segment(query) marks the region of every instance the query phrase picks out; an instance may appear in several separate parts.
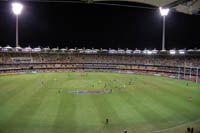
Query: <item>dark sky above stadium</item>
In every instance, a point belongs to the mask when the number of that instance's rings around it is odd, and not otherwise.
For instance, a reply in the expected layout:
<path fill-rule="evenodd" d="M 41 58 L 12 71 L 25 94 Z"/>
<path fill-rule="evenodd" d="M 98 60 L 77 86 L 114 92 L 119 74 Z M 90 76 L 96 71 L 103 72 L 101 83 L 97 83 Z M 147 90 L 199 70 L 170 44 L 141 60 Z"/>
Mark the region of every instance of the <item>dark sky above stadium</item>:
<path fill-rule="evenodd" d="M 24 9 L 19 19 L 19 42 L 22 47 L 30 46 L 35 47 L 39 46 L 43 47 L 50 46 L 51 48 L 56 47 L 62 48 L 65 47 L 72 48 L 76 47 L 81 48 L 83 47 L 88 48 L 128 48 L 133 49 L 137 48 L 142 49 L 146 48 L 151 49 L 156 48 L 161 50 L 162 34 L 162 18 L 157 9 L 144 9 L 123 7 L 87 4 L 61 3 L 50 3 L 28 2 L 24 2 Z M 166 49 L 178 48 L 176 49 L 185 48 L 200 48 L 200 16 L 196 15 L 187 15 L 174 12 L 170 12 L 166 19 Z M 11 10 L 11 2 L 0 2 L 0 46 L 5 46 L 8 44 L 11 46 L 15 46 L 15 16 Z"/>

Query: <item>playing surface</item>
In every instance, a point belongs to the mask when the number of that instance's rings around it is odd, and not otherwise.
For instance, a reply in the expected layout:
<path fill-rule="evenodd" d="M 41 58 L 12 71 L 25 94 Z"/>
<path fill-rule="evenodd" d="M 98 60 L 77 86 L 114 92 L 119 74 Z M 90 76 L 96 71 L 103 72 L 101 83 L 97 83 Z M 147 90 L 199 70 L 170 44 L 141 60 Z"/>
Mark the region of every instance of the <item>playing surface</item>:
<path fill-rule="evenodd" d="M 128 133 L 145 133 L 159 130 L 163 133 L 169 133 L 173 132 L 179 133 L 184 133 L 187 126 L 194 126 L 199 132 L 200 126 L 200 86 L 190 81 L 187 87 L 187 81 L 173 79 L 162 77 L 128 74 L 106 73 L 42 73 L 38 74 L 30 74 L 10 76 L 0 76 L 0 133 L 123 133 L 123 129 L 127 129 Z M 85 94 L 69 93 L 69 91 L 86 90 L 105 90 L 103 88 L 112 89 L 112 93 L 98 94 Z M 104 124 L 107 117 L 110 121 L 108 125 Z"/>

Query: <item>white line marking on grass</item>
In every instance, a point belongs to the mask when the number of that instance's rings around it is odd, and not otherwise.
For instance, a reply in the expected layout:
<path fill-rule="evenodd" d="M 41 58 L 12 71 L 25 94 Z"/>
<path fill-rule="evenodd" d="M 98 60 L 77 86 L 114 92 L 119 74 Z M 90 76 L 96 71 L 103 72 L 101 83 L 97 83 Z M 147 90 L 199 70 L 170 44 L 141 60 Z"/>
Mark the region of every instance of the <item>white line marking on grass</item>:
<path fill-rule="evenodd" d="M 195 123 L 200 121 L 200 119 L 198 119 L 198 120 L 187 123 L 182 124 L 174 127 L 163 129 L 155 131 L 147 132 L 148 133 L 157 133 L 169 130 L 177 128 L 182 127 L 186 125 Z"/>

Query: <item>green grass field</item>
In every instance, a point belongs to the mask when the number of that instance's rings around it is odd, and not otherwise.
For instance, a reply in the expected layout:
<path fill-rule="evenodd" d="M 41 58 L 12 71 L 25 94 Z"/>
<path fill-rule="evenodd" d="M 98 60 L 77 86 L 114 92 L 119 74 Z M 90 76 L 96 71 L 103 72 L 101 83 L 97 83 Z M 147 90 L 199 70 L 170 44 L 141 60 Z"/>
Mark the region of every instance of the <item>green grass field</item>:
<path fill-rule="evenodd" d="M 192 82 L 188 82 L 190 86 L 187 86 L 187 81 L 173 79 L 162 77 L 128 74 L 106 73 L 40 73 L 36 74 L 29 74 L 9 76 L 0 76 L 0 133 L 123 133 L 123 129 L 127 129 L 128 133 L 147 133 L 160 130 L 161 133 L 185 133 L 187 126 L 195 126 L 195 133 L 200 132 L 200 86 Z M 102 94 L 82 94 L 70 93 L 67 91 L 84 90 L 104 90 L 105 84 L 108 89 L 112 89 L 112 93 Z M 105 122 L 106 117 L 110 119 L 110 123 L 106 126 Z M 84 74 L 86 76 L 80 76 L 80 74 Z M 60 89 L 61 93 L 58 92 Z"/>

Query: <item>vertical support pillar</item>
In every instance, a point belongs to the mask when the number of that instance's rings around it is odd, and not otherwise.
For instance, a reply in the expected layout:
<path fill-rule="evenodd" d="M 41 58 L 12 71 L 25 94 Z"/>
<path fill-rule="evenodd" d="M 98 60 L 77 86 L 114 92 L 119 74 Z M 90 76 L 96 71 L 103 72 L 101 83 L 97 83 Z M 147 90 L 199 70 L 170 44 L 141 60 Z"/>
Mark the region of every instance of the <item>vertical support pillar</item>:
<path fill-rule="evenodd" d="M 16 47 L 20 47 L 19 46 L 18 33 L 18 15 L 16 15 Z"/>
<path fill-rule="evenodd" d="M 163 31 L 162 44 L 162 50 L 165 50 L 165 16 L 163 16 Z"/>

